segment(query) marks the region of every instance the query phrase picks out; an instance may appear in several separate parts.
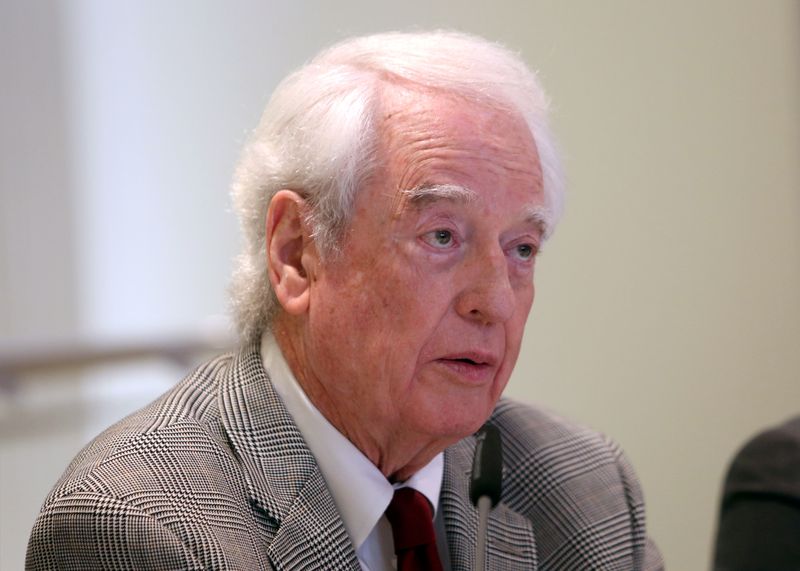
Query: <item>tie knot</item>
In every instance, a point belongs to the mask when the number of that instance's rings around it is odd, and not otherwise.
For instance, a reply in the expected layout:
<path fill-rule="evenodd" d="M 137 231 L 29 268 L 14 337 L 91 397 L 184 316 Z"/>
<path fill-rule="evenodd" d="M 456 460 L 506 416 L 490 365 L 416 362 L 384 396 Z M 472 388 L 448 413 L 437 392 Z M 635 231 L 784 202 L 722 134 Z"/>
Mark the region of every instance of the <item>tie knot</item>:
<path fill-rule="evenodd" d="M 407 487 L 396 490 L 389 506 L 386 511 L 387 518 L 391 524 L 396 552 L 417 547 L 426 544 L 435 544 L 435 534 L 433 526 L 433 509 L 425 496 L 412 488 Z"/>

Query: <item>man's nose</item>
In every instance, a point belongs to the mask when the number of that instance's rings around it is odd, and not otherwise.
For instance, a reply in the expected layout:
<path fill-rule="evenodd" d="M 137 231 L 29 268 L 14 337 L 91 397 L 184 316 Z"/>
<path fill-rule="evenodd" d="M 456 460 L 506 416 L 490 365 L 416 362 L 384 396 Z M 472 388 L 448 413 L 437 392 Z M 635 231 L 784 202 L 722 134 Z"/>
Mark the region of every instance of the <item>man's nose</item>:
<path fill-rule="evenodd" d="M 504 252 L 498 247 L 489 252 L 485 252 L 471 260 L 465 269 L 463 288 L 456 302 L 456 310 L 464 318 L 486 324 L 502 323 L 510 319 L 515 309 L 515 293 L 509 278 L 508 262 Z"/>

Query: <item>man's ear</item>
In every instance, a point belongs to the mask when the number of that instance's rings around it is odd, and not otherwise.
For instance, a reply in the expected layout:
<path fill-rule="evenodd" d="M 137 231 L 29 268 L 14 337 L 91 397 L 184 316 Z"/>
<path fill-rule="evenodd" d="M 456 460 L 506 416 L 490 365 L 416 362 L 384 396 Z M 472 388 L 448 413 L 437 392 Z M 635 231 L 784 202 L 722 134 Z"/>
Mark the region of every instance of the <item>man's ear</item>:
<path fill-rule="evenodd" d="M 269 278 L 278 300 L 285 311 L 292 315 L 301 315 L 309 309 L 310 287 L 316 261 L 316 251 L 307 231 L 303 216 L 306 204 L 302 197 L 295 192 L 287 190 L 281 190 L 274 195 L 269 206 L 266 222 L 266 240 L 269 269 Z"/>

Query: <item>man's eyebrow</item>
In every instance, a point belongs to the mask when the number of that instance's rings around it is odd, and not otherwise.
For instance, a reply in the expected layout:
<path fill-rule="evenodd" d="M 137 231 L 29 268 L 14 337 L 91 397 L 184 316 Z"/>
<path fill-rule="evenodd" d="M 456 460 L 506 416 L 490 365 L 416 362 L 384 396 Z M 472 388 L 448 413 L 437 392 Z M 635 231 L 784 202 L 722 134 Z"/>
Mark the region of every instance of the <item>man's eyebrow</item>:
<path fill-rule="evenodd" d="M 525 221 L 538 227 L 542 235 L 542 239 L 546 240 L 550 235 L 552 231 L 551 216 L 549 209 L 540 205 L 532 205 L 527 207 L 523 210 Z"/>
<path fill-rule="evenodd" d="M 444 200 L 465 203 L 471 202 L 477 198 L 477 194 L 468 188 L 456 185 L 447 185 L 428 184 L 402 191 L 402 193 L 408 200 L 410 204 L 416 207 L 420 207 L 436 201 Z"/>
<path fill-rule="evenodd" d="M 443 200 L 463 203 L 467 203 L 477 199 L 477 194 L 471 189 L 457 185 L 446 185 L 428 184 L 405 190 L 401 192 L 413 207 L 419 208 L 434 202 Z M 540 205 L 530 205 L 523 208 L 523 218 L 525 222 L 536 226 L 545 240 L 549 237 L 552 231 L 551 212 L 547 207 Z"/>

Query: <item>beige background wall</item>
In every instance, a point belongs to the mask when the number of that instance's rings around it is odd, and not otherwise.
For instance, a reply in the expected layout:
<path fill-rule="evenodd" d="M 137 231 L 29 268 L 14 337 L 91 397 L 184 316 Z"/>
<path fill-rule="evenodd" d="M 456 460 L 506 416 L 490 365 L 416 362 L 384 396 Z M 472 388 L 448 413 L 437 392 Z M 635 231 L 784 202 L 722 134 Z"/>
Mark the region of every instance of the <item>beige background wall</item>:
<path fill-rule="evenodd" d="M 548 403 L 609 433 L 622 442 L 638 469 L 648 499 L 650 528 L 672 569 L 707 569 L 720 483 L 731 455 L 750 433 L 800 412 L 800 3 L 799 2 L 641 2 L 581 4 L 581 10 L 552 9 L 545 19 L 559 23 L 529 56 L 555 45 L 545 75 L 558 108 L 556 126 L 568 159 L 570 190 L 566 217 L 539 265 L 538 297 L 526 342 L 528 351 L 515 377 L 512 393 Z"/>
<path fill-rule="evenodd" d="M 225 193 L 237 149 L 278 79 L 329 42 L 348 35 L 395 28 L 453 27 L 482 34 L 516 48 L 540 74 L 555 103 L 554 125 L 566 158 L 570 190 L 565 219 L 540 260 L 537 297 L 522 357 L 509 390 L 515 396 L 544 403 L 609 433 L 624 445 L 639 472 L 648 502 L 650 529 L 672 569 L 707 569 L 719 486 L 728 459 L 748 434 L 800 411 L 800 6 L 792 0 L 746 1 L 411 1 L 393 5 L 348 0 L 280 2 L 38 2 L 0 0 L 2 147 L 0 162 L 0 344 L 53 334 L 140 335 L 193 328 L 209 316 L 224 313 L 224 289 L 237 240 Z M 98 392 L 98 378 L 57 390 L 45 384 L 0 396 L 0 569 L 21 568 L 26 536 L 44 494 L 89 433 L 180 374 L 171 370 L 119 374 L 114 383 L 128 387 Z"/>

